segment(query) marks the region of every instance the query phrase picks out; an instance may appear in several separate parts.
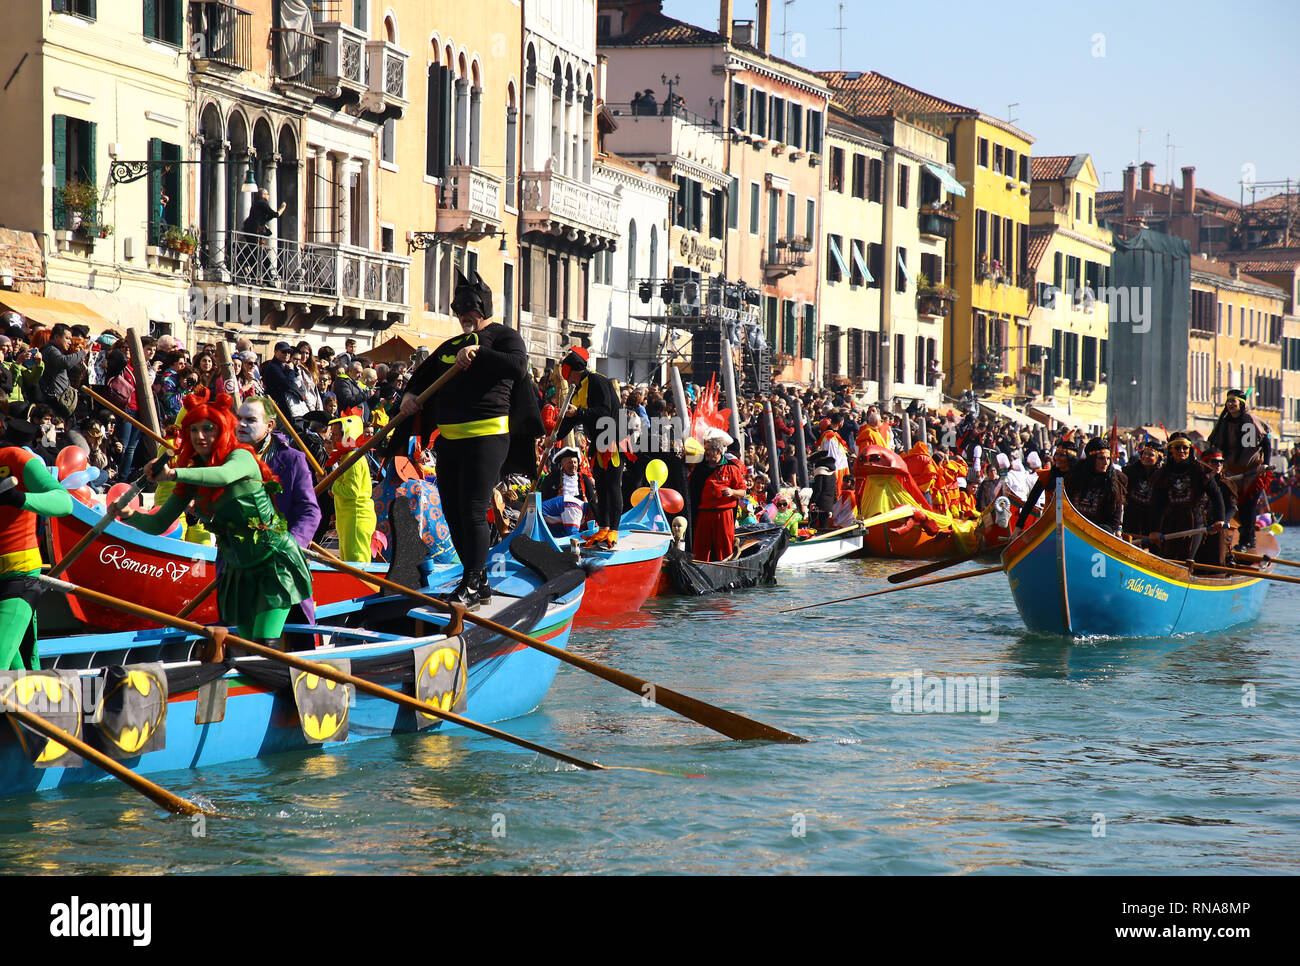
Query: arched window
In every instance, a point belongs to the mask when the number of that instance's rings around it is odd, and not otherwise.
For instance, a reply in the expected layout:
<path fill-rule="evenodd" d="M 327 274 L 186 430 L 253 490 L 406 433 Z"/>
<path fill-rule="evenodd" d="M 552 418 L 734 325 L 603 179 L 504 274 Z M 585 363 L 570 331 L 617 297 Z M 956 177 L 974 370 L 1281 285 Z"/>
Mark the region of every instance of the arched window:
<path fill-rule="evenodd" d="M 652 278 L 657 277 L 657 264 L 658 246 L 657 225 L 652 224 L 649 245 L 649 263 L 647 273 L 648 277 Z"/>
<path fill-rule="evenodd" d="M 553 170 L 563 173 L 563 86 L 564 88 L 563 71 L 560 61 L 557 57 L 553 62 L 552 69 L 551 106 L 551 161 Z"/>
<path fill-rule="evenodd" d="M 628 233 L 628 288 L 631 289 L 636 275 L 637 228 L 634 220 L 629 222 Z"/>
<path fill-rule="evenodd" d="M 518 114 L 515 85 L 513 81 L 508 85 L 506 121 L 505 164 L 505 204 L 513 209 L 517 204 L 517 158 Z"/>
<path fill-rule="evenodd" d="M 526 51 L 525 62 L 523 116 L 523 170 L 535 170 L 538 166 L 534 153 L 535 131 L 537 113 L 537 69 L 535 53 L 530 45 Z"/>

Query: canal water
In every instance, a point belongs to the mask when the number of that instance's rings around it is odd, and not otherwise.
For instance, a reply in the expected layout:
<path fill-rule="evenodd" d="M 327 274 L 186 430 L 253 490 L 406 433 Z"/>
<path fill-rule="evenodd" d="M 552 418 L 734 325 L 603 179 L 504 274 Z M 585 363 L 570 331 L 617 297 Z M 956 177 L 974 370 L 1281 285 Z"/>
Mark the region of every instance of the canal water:
<path fill-rule="evenodd" d="M 566 665 L 537 713 L 502 725 L 517 734 L 598 762 L 664 771 L 581 772 L 485 738 L 426 734 L 368 741 L 335 752 L 283 756 L 225 767 L 151 776 L 179 795 L 205 798 L 231 817 L 200 822 L 168 816 L 115 782 L 7 799 L 0 813 L 0 870 L 11 873 L 867 873 L 1224 874 L 1293 872 L 1300 867 L 1300 765 L 1295 742 L 1300 689 L 1300 589 L 1276 583 L 1258 622 L 1222 633 L 1171 640 L 1069 640 L 1026 635 L 1001 574 L 786 615 L 781 608 L 877 589 L 904 561 L 861 560 L 822 565 L 780 576 L 780 586 L 706 599 L 664 598 L 619 625 L 575 633 L 574 651 L 807 737 L 805 746 L 732 742 Z M 1300 532 L 1281 537 L 1282 555 L 1300 559 Z"/>

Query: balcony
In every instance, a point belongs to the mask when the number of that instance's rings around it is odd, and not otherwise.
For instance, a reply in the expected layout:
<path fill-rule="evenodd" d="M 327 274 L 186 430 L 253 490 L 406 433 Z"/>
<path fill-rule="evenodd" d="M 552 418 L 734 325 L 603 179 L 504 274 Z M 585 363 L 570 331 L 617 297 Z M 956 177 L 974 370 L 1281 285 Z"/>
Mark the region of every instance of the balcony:
<path fill-rule="evenodd" d="M 502 179 L 475 167 L 462 165 L 448 167 L 439 194 L 437 228 L 438 233 L 456 232 L 473 239 L 478 239 L 497 231 L 501 224 L 500 193 Z"/>
<path fill-rule="evenodd" d="M 524 172 L 521 178 L 521 205 L 525 233 L 539 231 L 564 235 L 568 240 L 590 248 L 600 248 L 618 240 L 618 198 L 613 194 L 550 170 Z"/>
<path fill-rule="evenodd" d="M 310 301 L 337 301 L 340 311 L 343 307 L 387 313 L 408 309 L 409 257 L 352 246 L 270 238 L 243 232 L 228 232 L 210 239 L 197 254 L 204 280 L 219 281 L 265 290 L 283 297 L 298 297 Z"/>
<path fill-rule="evenodd" d="M 252 13 L 226 0 L 190 0 L 190 12 L 195 69 L 200 71 L 209 70 L 228 70 L 236 73 L 252 69 Z"/>
<path fill-rule="evenodd" d="M 92 250 L 96 241 L 111 234 L 113 227 L 102 223 L 102 211 L 97 204 L 93 206 L 84 204 L 75 208 L 65 202 L 62 196 L 62 189 L 55 188 L 52 209 L 52 224 L 57 248 L 62 251 L 77 251 L 87 254 Z"/>
<path fill-rule="evenodd" d="M 356 103 L 367 89 L 365 74 L 365 34 L 346 24 L 333 20 L 313 24 L 314 33 L 288 28 L 272 28 L 274 81 L 283 89 L 343 103 Z"/>
<path fill-rule="evenodd" d="M 952 238 L 957 217 L 956 211 L 950 203 L 946 205 L 923 205 L 918 214 L 918 224 L 920 235 L 947 240 Z"/>
<path fill-rule="evenodd" d="M 763 265 L 764 279 L 770 281 L 791 275 L 809 264 L 809 252 L 811 247 L 804 239 L 780 239 L 768 247 Z"/>
<path fill-rule="evenodd" d="M 380 116 L 384 119 L 402 117 L 408 102 L 406 91 L 407 61 L 409 54 L 386 40 L 366 41 L 368 87 L 361 100 L 362 110 L 367 113 Z"/>
<path fill-rule="evenodd" d="M 955 292 L 951 289 L 941 286 L 917 292 L 916 301 L 918 315 L 936 318 L 946 317 L 950 313 L 952 303 L 956 298 Z"/>

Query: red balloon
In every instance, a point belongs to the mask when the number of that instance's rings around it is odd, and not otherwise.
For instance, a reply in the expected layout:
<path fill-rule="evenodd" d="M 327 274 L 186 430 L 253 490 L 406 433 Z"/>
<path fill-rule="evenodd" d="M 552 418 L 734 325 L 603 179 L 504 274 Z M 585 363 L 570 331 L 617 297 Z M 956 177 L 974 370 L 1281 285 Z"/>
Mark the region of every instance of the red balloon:
<path fill-rule="evenodd" d="M 80 447 L 76 445 L 67 445 L 57 454 L 55 466 L 58 471 L 58 479 L 62 480 L 72 474 L 85 470 L 88 465 L 88 457 L 86 452 Z"/>
<path fill-rule="evenodd" d="M 72 496 L 87 506 L 93 506 L 93 492 L 88 486 L 84 486 L 71 492 Z"/>
<path fill-rule="evenodd" d="M 131 488 L 129 483 L 119 482 L 108 488 L 106 495 L 106 504 L 111 504 L 117 500 L 120 496 Z M 139 509 L 141 505 L 138 495 L 128 503 L 127 508 L 132 510 Z"/>
<path fill-rule="evenodd" d="M 684 500 L 680 493 L 674 489 L 661 487 L 659 490 L 659 497 L 664 509 L 667 514 L 675 514 L 681 512 L 684 506 Z"/>

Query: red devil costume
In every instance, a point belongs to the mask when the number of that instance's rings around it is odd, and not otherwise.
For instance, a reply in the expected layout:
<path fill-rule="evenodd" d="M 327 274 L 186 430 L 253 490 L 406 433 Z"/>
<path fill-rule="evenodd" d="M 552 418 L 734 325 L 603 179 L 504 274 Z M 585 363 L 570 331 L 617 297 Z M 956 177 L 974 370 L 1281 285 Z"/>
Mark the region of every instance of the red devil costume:
<path fill-rule="evenodd" d="M 734 553 L 735 537 L 735 512 L 738 500 L 730 491 L 745 489 L 744 466 L 730 453 L 722 453 L 717 463 L 709 465 L 706 451 L 706 460 L 695 465 L 690 474 L 691 505 L 695 508 L 693 555 L 699 561 L 725 560 Z"/>

